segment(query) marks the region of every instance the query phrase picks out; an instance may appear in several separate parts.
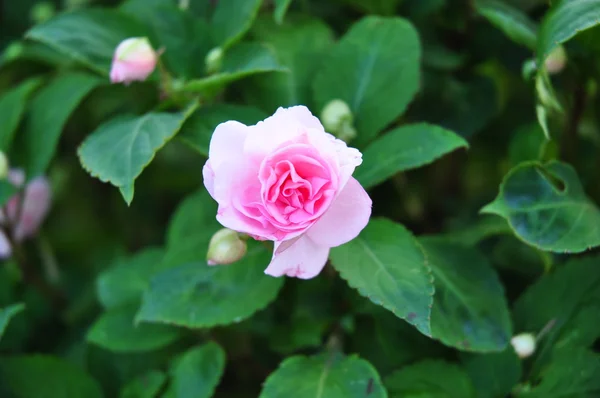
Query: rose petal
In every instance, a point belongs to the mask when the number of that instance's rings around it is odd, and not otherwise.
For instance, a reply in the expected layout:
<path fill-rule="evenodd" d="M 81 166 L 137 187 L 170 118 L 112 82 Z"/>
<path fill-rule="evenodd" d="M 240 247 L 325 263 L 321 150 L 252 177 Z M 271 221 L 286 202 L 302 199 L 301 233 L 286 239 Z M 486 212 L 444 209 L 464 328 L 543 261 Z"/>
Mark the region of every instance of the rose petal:
<path fill-rule="evenodd" d="M 283 252 L 279 250 L 279 245 L 285 245 L 285 242 L 275 242 L 274 254 L 270 264 L 265 271 L 266 274 L 277 277 L 284 275 L 305 279 L 309 279 L 318 275 L 325 265 L 327 261 L 329 252 L 329 248 L 318 245 L 307 236 L 303 235 L 290 246 L 286 248 Z"/>
<path fill-rule="evenodd" d="M 35 234 L 46 216 L 50 207 L 50 187 L 46 178 L 42 177 L 37 177 L 27 184 L 24 195 L 25 195 L 20 215 L 22 215 L 14 231 L 14 236 L 15 240 L 20 241 Z"/>
<path fill-rule="evenodd" d="M 209 157 L 212 169 L 218 174 L 222 165 L 230 162 L 234 159 L 238 159 L 243 158 L 243 153 L 244 143 L 249 132 L 249 128 L 243 124 L 236 121 L 228 121 L 218 125 L 213 134 L 210 142 L 209 153 Z"/>
<path fill-rule="evenodd" d="M 202 171 L 203 175 L 203 182 L 207 190 L 211 196 L 211 197 L 215 198 L 214 191 L 214 182 L 215 174 L 210 164 L 210 160 L 207 160 L 207 161 L 204 166 Z"/>
<path fill-rule="evenodd" d="M 12 249 L 8 240 L 5 234 L 1 232 L 0 233 L 0 259 L 6 259 L 10 257 L 12 253 Z"/>
<path fill-rule="evenodd" d="M 310 238 L 320 246 L 335 247 L 345 243 L 355 238 L 367 224 L 371 213 L 372 201 L 364 189 L 356 179 L 351 177 L 344 188 L 326 212 L 306 233 Z"/>

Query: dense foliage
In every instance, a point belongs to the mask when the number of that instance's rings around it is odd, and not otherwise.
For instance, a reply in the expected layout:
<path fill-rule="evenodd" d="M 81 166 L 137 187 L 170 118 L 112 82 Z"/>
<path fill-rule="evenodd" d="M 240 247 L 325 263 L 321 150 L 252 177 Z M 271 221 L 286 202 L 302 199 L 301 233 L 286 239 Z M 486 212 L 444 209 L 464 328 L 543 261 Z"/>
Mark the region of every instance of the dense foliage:
<path fill-rule="evenodd" d="M 0 0 L 0 148 L 9 164 L 0 159 L 0 227 L 0 396 L 20 398 L 357 397 L 600 397 L 600 355 L 594 349 L 600 334 L 600 240 L 600 96 L 600 0 L 69 0 L 50 2 Z M 210 239 L 221 227 L 216 219 L 217 205 L 204 187 L 202 172 L 215 126 L 230 119 L 251 125 L 291 105 L 306 105 L 328 130 L 362 152 L 363 161 L 353 174 L 373 199 L 372 219 L 356 239 L 332 249 L 322 273 L 310 280 L 265 275 L 273 246 L 250 239 L 242 259 L 229 265 L 206 265 Z M 147 37 L 160 56 L 156 70 L 144 81 L 111 83 L 111 66 L 117 45 L 131 37 Z M 46 175 L 52 202 L 45 220 L 44 200 Z M 36 228 L 31 228 L 30 210 L 35 214 Z"/>

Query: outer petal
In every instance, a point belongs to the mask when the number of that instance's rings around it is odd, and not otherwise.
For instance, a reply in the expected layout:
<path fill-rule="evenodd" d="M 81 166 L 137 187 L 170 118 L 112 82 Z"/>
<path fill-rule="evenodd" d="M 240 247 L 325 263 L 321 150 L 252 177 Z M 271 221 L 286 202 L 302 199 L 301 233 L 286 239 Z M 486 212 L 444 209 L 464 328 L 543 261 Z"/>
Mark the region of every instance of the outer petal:
<path fill-rule="evenodd" d="M 213 198 L 215 197 L 214 192 L 214 182 L 215 174 L 210 164 L 210 160 L 207 160 L 207 161 L 204 166 L 202 171 L 203 175 L 203 182 L 206 188 L 209 193 Z"/>
<path fill-rule="evenodd" d="M 329 248 L 318 245 L 307 236 L 305 235 L 284 251 L 278 254 L 278 247 L 282 242 L 275 242 L 274 254 L 270 264 L 265 271 L 266 274 L 277 277 L 284 275 L 305 279 L 309 279 L 317 276 L 326 264 L 329 252 Z"/>
<path fill-rule="evenodd" d="M 364 189 L 355 178 L 350 177 L 347 184 L 327 211 L 306 233 L 310 238 L 320 246 L 335 247 L 345 243 L 355 238 L 368 223 L 371 213 L 372 201 Z"/>
<path fill-rule="evenodd" d="M 209 151 L 209 158 L 211 163 L 211 167 L 218 176 L 219 170 L 223 164 L 226 164 L 234 160 L 240 159 L 244 156 L 243 153 L 244 144 L 250 128 L 236 121 L 228 121 L 218 125 L 213 134 L 210 142 Z"/>
<path fill-rule="evenodd" d="M 45 177 L 37 177 L 28 184 L 25 190 L 25 198 L 22 205 L 21 213 L 21 217 L 18 222 L 14 231 L 14 236 L 17 241 L 20 241 L 35 234 L 49 211 L 51 196 L 49 183 Z"/>

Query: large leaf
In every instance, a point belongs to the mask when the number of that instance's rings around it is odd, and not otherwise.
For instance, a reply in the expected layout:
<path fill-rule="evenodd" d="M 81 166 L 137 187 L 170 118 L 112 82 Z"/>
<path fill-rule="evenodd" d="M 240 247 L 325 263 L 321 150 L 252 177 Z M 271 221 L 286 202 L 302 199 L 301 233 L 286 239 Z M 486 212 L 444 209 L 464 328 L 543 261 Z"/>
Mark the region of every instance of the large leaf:
<path fill-rule="evenodd" d="M 17 304 L 14 304 L 4 308 L 0 308 L 0 340 L 1 340 L 5 330 L 8 325 L 9 321 L 16 315 L 25 309 L 25 305 L 21 303 Z"/>
<path fill-rule="evenodd" d="M 500 353 L 480 354 L 473 354 L 465 356 L 462 362 L 474 385 L 478 398 L 493 398 L 509 396 L 514 387 L 519 383 L 522 375 L 522 368 L 520 359 L 517 356 L 512 346 L 508 346 L 506 350 Z"/>
<path fill-rule="evenodd" d="M 331 100 L 340 99 L 346 102 L 354 114 L 356 127 L 358 131 L 357 145 L 364 145 L 396 118 L 402 114 L 419 88 L 420 73 L 419 69 L 421 52 L 418 34 L 410 22 L 400 18 L 386 18 L 371 16 L 362 19 L 349 30 L 324 60 L 322 67 L 315 77 L 313 87 L 318 109 L 322 109 Z"/>
<path fill-rule="evenodd" d="M 356 239 L 342 246 L 332 249 L 330 257 L 333 265 L 339 271 L 342 278 L 346 279 L 349 285 L 357 289 L 364 296 L 391 311 L 397 316 L 406 320 L 427 336 L 431 334 L 430 321 L 433 290 L 433 282 L 425 254 L 419 244 L 410 232 L 400 225 L 384 219 L 373 219 Z"/>
<path fill-rule="evenodd" d="M 0 119 L 2 122 L 2 127 L 0 130 L 0 151 L 6 152 L 10 147 L 15 133 L 18 127 L 26 108 L 27 101 L 31 94 L 40 86 L 43 81 L 41 78 L 32 78 L 22 83 L 18 86 L 0 96 Z"/>
<path fill-rule="evenodd" d="M 114 51 L 120 42 L 131 37 L 146 36 L 148 32 L 135 19 L 117 11 L 97 9 L 82 9 L 60 14 L 46 22 L 35 26 L 27 32 L 26 37 L 43 43 L 78 61 L 93 70 L 108 76 Z"/>
<path fill-rule="evenodd" d="M 170 369 L 170 373 L 172 380 L 169 390 L 165 397 L 183 397 L 206 398 L 212 397 L 225 368 L 225 362 L 226 358 L 224 350 L 217 344 L 213 342 L 209 342 L 201 346 L 195 347 L 189 350 L 176 359 Z"/>
<path fill-rule="evenodd" d="M 546 164 L 535 162 L 526 162 L 512 169 L 505 177 L 500 187 L 500 193 L 494 201 L 483 208 L 480 212 L 500 215 L 506 219 L 517 236 L 525 242 L 540 249 L 555 252 L 581 252 L 600 244 L 600 211 L 591 200 L 586 197 L 575 170 L 569 164 L 553 161 Z"/>
<path fill-rule="evenodd" d="M 156 370 L 152 370 L 142 375 L 137 377 L 131 381 L 124 387 L 120 393 L 119 398 L 156 398 L 162 387 L 167 380 L 167 376 L 162 372 Z"/>
<path fill-rule="evenodd" d="M 390 394 L 390 398 L 418 397 L 437 398 L 475 398 L 475 392 L 473 386 L 469 377 L 463 369 L 456 365 L 439 360 L 426 360 L 403 368 L 391 374 L 385 378 L 384 382 Z"/>
<path fill-rule="evenodd" d="M 546 58 L 556 47 L 572 38 L 577 33 L 595 26 L 600 23 L 600 0 L 561 0 L 544 18 L 540 28 L 537 45 L 537 50 L 538 64 L 542 66 Z"/>
<path fill-rule="evenodd" d="M 332 354 L 332 358 L 322 355 L 310 357 L 298 356 L 289 357 L 282 362 L 277 370 L 268 377 L 259 398 L 282 398 L 286 397 L 305 398 L 385 398 L 387 394 L 378 374 L 371 364 L 355 356 L 344 357 Z"/>
<path fill-rule="evenodd" d="M 213 15 L 211 23 L 211 34 L 214 43 L 224 49 L 229 47 L 241 39 L 246 32 L 250 29 L 263 1 L 261 0 L 220 0 Z"/>
<path fill-rule="evenodd" d="M 96 381 L 78 367 L 70 363 L 55 357 L 38 355 L 22 356 L 6 357 L 0 360 L 0 379 L 2 385 L 6 385 L 15 397 L 24 398 L 101 398 L 103 394 Z"/>
<path fill-rule="evenodd" d="M 402 126 L 387 133 L 368 146 L 363 153 L 363 162 L 354 175 L 364 188 L 369 188 L 382 182 L 396 173 L 402 171 L 422 166 L 432 162 L 443 155 L 461 147 L 468 147 L 468 143 L 461 137 L 450 131 L 437 126 L 422 123 L 412 125 Z"/>
<path fill-rule="evenodd" d="M 249 317 L 275 299 L 283 283 L 283 278 L 273 278 L 264 274 L 264 270 L 270 261 L 271 253 L 260 244 L 251 242 L 247 254 L 242 260 L 227 266 L 208 266 L 204 259 L 207 247 L 192 246 L 185 256 L 196 256 L 195 262 L 188 262 L 157 274 L 152 280 L 150 288 L 144 295 L 142 306 L 137 316 L 137 321 L 143 321 L 173 324 L 193 328 L 210 327 L 238 322 Z M 183 262 L 170 256 L 169 261 L 175 264 Z"/>
<path fill-rule="evenodd" d="M 151 351 L 164 347 L 177 340 L 181 335 L 180 331 L 176 328 L 168 325 L 142 323 L 135 323 L 134 319 L 138 306 L 136 305 L 129 305 L 121 308 L 111 309 L 101 314 L 91 327 L 87 335 L 87 341 L 95 344 L 115 352 L 138 352 Z"/>
<path fill-rule="evenodd" d="M 504 350 L 512 334 L 510 316 L 503 287 L 496 273 L 484 256 L 475 249 L 466 247 L 437 238 L 429 237 L 420 239 L 424 249 L 435 280 L 435 293 L 431 319 L 432 336 L 447 345 L 467 351 L 486 352 Z"/>
<path fill-rule="evenodd" d="M 24 158 L 25 168 L 29 177 L 44 173 L 51 161 L 56 151 L 62 131 L 69 117 L 81 102 L 92 90 L 104 82 L 95 76 L 79 72 L 73 72 L 58 77 L 42 89 L 38 91 L 32 99 L 28 109 L 23 135 L 17 139 Z"/>
<path fill-rule="evenodd" d="M 524 45 L 533 51 L 536 47 L 538 27 L 524 12 L 513 6 L 499 0 L 476 0 L 475 6 L 478 12 L 515 42 Z"/>
<path fill-rule="evenodd" d="M 177 137 L 203 155 L 208 157 L 209 146 L 212 135 L 218 124 L 231 120 L 234 120 L 249 125 L 253 125 L 269 116 L 255 107 L 220 103 L 206 106 L 201 108 L 197 111 L 186 121 Z"/>

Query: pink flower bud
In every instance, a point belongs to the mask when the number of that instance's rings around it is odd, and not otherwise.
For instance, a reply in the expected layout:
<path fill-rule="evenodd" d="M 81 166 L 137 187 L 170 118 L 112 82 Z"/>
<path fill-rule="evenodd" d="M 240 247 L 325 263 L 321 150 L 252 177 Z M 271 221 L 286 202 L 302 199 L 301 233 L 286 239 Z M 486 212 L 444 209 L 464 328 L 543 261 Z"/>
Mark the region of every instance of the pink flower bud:
<path fill-rule="evenodd" d="M 117 47 L 114 55 L 110 75 L 111 83 L 123 83 L 128 84 L 133 81 L 143 81 L 152 73 L 157 64 L 158 56 L 147 38 L 129 38 L 120 43 Z"/>
<path fill-rule="evenodd" d="M 230 229 L 224 228 L 215 233 L 211 239 L 207 255 L 207 261 L 208 265 L 224 265 L 233 263 L 241 259 L 246 254 L 247 246 L 246 242 L 240 238 L 238 233 Z"/>

